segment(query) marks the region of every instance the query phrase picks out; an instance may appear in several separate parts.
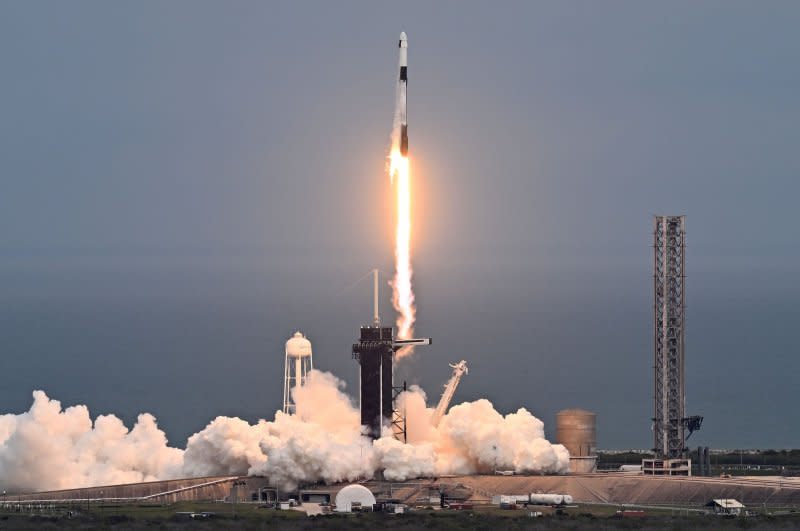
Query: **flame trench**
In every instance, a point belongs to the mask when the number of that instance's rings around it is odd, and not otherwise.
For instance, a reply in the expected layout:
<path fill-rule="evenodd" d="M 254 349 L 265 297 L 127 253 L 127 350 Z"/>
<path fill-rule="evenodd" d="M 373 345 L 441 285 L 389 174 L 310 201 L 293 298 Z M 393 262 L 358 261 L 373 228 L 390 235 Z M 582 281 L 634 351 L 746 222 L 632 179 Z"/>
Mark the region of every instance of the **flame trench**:
<path fill-rule="evenodd" d="M 396 208 L 397 214 L 395 234 L 395 274 L 391 284 L 393 290 L 392 303 L 398 314 L 396 321 L 397 331 L 397 337 L 401 339 L 407 339 L 412 337 L 416 310 L 414 304 L 414 295 L 412 287 L 411 244 L 411 188 L 408 158 L 401 155 L 399 148 L 394 146 L 390 155 L 390 177 L 396 189 Z M 398 352 L 398 357 L 412 353 L 412 347 L 405 347 Z"/>

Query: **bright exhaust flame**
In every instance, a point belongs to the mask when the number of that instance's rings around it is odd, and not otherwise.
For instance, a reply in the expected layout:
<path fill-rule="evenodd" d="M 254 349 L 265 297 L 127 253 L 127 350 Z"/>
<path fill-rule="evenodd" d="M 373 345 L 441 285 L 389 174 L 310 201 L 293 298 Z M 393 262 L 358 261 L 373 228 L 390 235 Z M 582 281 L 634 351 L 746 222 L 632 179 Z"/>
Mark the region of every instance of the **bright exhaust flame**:
<path fill-rule="evenodd" d="M 409 160 L 401 154 L 396 144 L 390 153 L 389 168 L 390 178 L 396 189 L 396 205 L 397 217 L 395 233 L 395 274 L 391 284 L 393 291 L 392 303 L 398 314 L 396 321 L 398 339 L 408 339 L 412 337 L 415 317 L 414 295 L 411 282 L 413 273 L 411 262 L 411 187 L 409 169 Z M 412 353 L 412 347 L 405 347 L 397 352 L 400 357 Z"/>

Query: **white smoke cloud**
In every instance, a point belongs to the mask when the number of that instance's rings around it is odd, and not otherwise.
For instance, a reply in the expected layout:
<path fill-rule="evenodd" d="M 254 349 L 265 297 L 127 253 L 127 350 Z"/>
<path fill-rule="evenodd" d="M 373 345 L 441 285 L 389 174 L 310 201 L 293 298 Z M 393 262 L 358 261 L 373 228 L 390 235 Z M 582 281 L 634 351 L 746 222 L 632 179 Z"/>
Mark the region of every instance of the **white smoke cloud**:
<path fill-rule="evenodd" d="M 33 404 L 27 413 L 0 415 L 0 489 L 29 491 L 80 487 L 210 475 L 264 475 L 283 489 L 292 489 L 303 483 L 318 482 L 334 483 L 374 477 L 380 470 L 388 481 L 447 474 L 469 474 L 497 469 L 541 473 L 565 473 L 568 468 L 568 453 L 563 446 L 550 444 L 544 437 L 543 423 L 523 408 L 503 417 L 487 399 L 453 406 L 436 429 L 429 423 L 434 409 L 427 407 L 425 393 L 415 386 L 399 397 L 408 417 L 408 445 L 395 440 L 387 428 L 382 438 L 374 442 L 363 434 L 358 411 L 344 392 L 344 384 L 330 373 L 311 371 L 305 387 L 295 390 L 296 416 L 277 412 L 273 421 L 260 421 L 254 426 L 238 418 L 217 417 L 202 430 L 188 438 L 185 450 L 168 446 L 165 434 L 158 428 L 154 417 L 143 413 L 130 431 L 113 415 L 99 415 L 93 422 L 86 406 L 75 406 L 62 410 L 60 402 L 48 398 L 43 391 L 35 391 Z"/>
<path fill-rule="evenodd" d="M 187 477 L 248 474 L 264 465 L 267 459 L 260 447 L 260 442 L 269 435 L 269 423 L 262 420 L 254 426 L 241 419 L 220 416 L 216 418 L 201 431 L 189 437 L 183 457 L 183 475 Z"/>
<path fill-rule="evenodd" d="M 179 474 L 182 463 L 182 450 L 168 447 L 165 433 L 158 429 L 155 418 L 148 414 L 140 415 L 132 430 L 128 430 L 118 418 L 112 415 L 98 416 L 93 424 L 87 406 L 75 406 L 62 410 L 60 402 L 49 399 L 43 391 L 33 391 L 34 401 L 29 411 L 19 415 L 0 415 L 0 486 L 5 490 L 21 490 L 25 491 L 148 481 L 174 477 Z"/>
<path fill-rule="evenodd" d="M 434 447 L 429 443 L 413 444 L 405 444 L 389 434 L 374 442 L 374 447 L 379 457 L 379 463 L 384 472 L 385 479 L 392 481 L 402 481 L 419 477 L 430 477 L 436 474 L 436 461 L 437 457 Z"/>
<path fill-rule="evenodd" d="M 354 407 L 349 397 L 343 393 L 344 384 L 331 374 L 314 370 L 309 373 L 304 387 L 292 391 L 297 413 L 293 416 L 278 412 L 270 428 L 270 436 L 261 442 L 262 452 L 269 457 L 267 461 L 256 473 L 270 477 L 275 484 L 291 489 L 303 482 L 324 481 L 329 483 L 373 477 L 376 466 L 376 456 L 371 440 L 362 434 L 359 411 Z"/>
<path fill-rule="evenodd" d="M 408 420 L 407 427 L 409 441 L 415 448 L 431 445 L 435 453 L 435 474 L 470 474 L 491 472 L 495 470 L 513 470 L 518 473 L 564 473 L 568 470 L 569 454 L 564 446 L 552 444 L 545 439 L 543 422 L 523 408 L 514 413 L 503 416 L 485 399 L 453 406 L 443 418 L 438 427 L 433 427 L 431 421 L 434 409 L 426 407 L 426 396 L 419 387 L 414 386 L 400 396 L 400 406 L 405 408 Z"/>
<path fill-rule="evenodd" d="M 488 400 L 483 399 L 454 406 L 442 420 L 438 429 L 441 460 L 440 466 L 452 473 L 466 473 L 485 472 L 493 469 L 526 472 L 559 473 L 565 471 L 569 463 L 569 454 L 562 445 L 552 445 L 544 437 L 543 423 L 522 407 L 515 413 L 503 416 L 495 410 Z"/>

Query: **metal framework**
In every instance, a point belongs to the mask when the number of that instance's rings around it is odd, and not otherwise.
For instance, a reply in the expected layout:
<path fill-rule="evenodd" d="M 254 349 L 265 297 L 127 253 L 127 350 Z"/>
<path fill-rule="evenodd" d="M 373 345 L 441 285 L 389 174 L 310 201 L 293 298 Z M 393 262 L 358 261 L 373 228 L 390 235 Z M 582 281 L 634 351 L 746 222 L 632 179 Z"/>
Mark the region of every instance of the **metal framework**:
<path fill-rule="evenodd" d="M 434 412 L 431 422 L 433 426 L 437 426 L 446 412 L 457 388 L 459 384 L 461 377 L 468 372 L 468 367 L 465 360 L 462 360 L 455 364 L 449 364 L 453 371 L 452 375 L 444 387 L 444 391 Z"/>
<path fill-rule="evenodd" d="M 392 400 L 393 406 L 391 424 L 392 433 L 394 438 L 407 444 L 407 418 L 405 404 L 400 410 L 398 406 L 399 397 L 402 393 L 407 391 L 407 383 L 404 381 L 402 386 L 394 386 Z"/>
<path fill-rule="evenodd" d="M 653 428 L 656 454 L 663 459 L 673 459 L 684 456 L 685 426 L 684 410 L 685 406 L 684 371 L 685 348 L 684 327 L 685 301 L 685 216 L 656 216 L 654 222 L 654 338 L 655 344 L 654 377 L 655 387 Z"/>
<path fill-rule="evenodd" d="M 393 338 L 393 327 L 367 326 L 360 329 L 360 338 L 358 343 L 353 344 L 352 350 L 353 356 L 360 364 L 360 398 L 361 424 L 367 426 L 369 435 L 374 439 L 381 438 L 382 426 L 391 426 L 395 437 L 406 442 L 405 413 L 397 409 L 396 400 L 405 387 L 395 387 L 393 383 L 393 364 L 395 352 L 404 347 L 410 346 L 431 345 L 430 338 L 409 339 L 403 340 Z"/>

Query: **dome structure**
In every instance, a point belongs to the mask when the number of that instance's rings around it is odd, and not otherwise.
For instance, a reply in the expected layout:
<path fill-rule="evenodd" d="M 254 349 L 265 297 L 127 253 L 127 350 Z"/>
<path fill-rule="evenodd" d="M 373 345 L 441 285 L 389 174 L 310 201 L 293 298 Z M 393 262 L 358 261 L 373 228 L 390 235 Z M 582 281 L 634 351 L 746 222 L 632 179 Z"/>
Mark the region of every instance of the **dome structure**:
<path fill-rule="evenodd" d="M 312 355 L 312 350 L 311 343 L 300 331 L 296 331 L 290 339 L 286 341 L 286 355 L 290 357 L 307 357 Z"/>
<path fill-rule="evenodd" d="M 356 484 L 351 484 L 341 489 L 336 495 L 335 500 L 336 512 L 352 512 L 354 506 L 358 508 L 368 508 L 371 510 L 376 501 L 375 497 L 371 491 L 362 485 Z"/>

